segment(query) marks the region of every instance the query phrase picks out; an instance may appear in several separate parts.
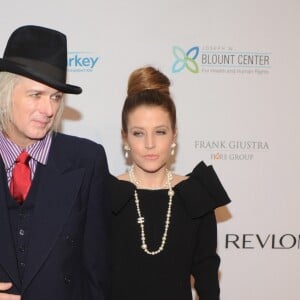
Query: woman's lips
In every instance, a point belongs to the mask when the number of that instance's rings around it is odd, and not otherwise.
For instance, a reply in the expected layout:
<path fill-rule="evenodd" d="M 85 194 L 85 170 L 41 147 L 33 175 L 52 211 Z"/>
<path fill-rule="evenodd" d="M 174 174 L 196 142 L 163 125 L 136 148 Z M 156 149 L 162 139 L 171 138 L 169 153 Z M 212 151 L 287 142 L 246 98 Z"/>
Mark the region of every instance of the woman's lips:
<path fill-rule="evenodd" d="M 148 160 L 155 160 L 160 156 L 152 154 L 147 154 L 149 155 L 145 155 L 144 158 Z"/>

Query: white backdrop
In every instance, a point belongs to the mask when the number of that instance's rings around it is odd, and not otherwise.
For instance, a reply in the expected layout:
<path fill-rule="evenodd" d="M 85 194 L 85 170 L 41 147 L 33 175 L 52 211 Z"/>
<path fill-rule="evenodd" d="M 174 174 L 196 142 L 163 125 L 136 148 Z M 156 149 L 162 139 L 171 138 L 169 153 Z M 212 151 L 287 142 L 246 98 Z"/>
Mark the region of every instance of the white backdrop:
<path fill-rule="evenodd" d="M 299 135 L 300 91 L 299 87 L 300 55 L 300 2 L 296 0 L 230 0 L 226 1 L 180 0 L 151 0 L 106 1 L 100 0 L 48 1 L 29 0 L 7 3 L 2 9 L 0 36 L 1 57 L 9 35 L 16 27 L 27 24 L 47 26 L 60 30 L 68 35 L 69 51 L 69 82 L 83 87 L 84 93 L 79 96 L 68 96 L 62 131 L 71 134 L 87 137 L 103 144 L 106 148 L 111 172 L 117 175 L 126 169 L 121 149 L 120 128 L 120 112 L 125 97 L 128 74 L 135 68 L 150 64 L 167 74 L 172 82 L 172 93 L 178 109 L 179 145 L 175 167 L 176 173 L 188 173 L 200 159 L 214 166 L 233 201 L 226 209 L 218 209 L 217 214 L 219 222 L 219 252 L 222 258 L 220 276 L 222 300 L 299 300 L 300 259 L 299 202 L 300 139 Z"/>

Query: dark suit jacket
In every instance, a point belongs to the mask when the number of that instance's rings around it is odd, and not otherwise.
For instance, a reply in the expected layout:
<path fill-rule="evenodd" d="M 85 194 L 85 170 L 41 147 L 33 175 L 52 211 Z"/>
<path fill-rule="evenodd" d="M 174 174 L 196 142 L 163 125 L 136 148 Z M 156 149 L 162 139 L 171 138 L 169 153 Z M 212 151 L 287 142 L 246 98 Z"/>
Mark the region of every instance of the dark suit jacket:
<path fill-rule="evenodd" d="M 106 300 L 110 298 L 110 260 L 109 256 L 110 220 L 111 210 L 107 195 L 107 186 L 108 170 L 106 156 L 102 146 L 90 141 L 57 133 L 53 137 L 47 165 L 38 165 L 32 185 L 38 184 L 37 189 L 25 270 L 22 282 L 19 277 L 14 243 L 5 199 L 9 194 L 3 162 L 1 160 L 0 173 L 1 177 L 0 200 L 0 281 L 11 281 L 15 287 L 9 292 L 22 295 L 22 300 Z"/>

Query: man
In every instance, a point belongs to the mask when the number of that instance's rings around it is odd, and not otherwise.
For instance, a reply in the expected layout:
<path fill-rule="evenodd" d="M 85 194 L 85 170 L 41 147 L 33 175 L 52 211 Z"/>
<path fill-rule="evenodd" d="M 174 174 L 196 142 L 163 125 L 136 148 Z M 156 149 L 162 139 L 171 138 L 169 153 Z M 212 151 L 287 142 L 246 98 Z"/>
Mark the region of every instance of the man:
<path fill-rule="evenodd" d="M 82 90 L 77 86 L 66 84 L 67 54 L 67 43 L 65 35 L 52 29 L 35 26 L 23 26 L 14 31 L 8 41 L 3 57 L 0 61 L 0 230 L 1 245 L 0 250 L 0 299 L 45 300 L 104 300 L 109 299 L 110 279 L 109 238 L 111 210 L 107 196 L 107 187 L 108 170 L 106 156 L 102 146 L 88 140 L 62 134 L 56 132 L 63 109 L 63 93 L 80 94 Z"/>

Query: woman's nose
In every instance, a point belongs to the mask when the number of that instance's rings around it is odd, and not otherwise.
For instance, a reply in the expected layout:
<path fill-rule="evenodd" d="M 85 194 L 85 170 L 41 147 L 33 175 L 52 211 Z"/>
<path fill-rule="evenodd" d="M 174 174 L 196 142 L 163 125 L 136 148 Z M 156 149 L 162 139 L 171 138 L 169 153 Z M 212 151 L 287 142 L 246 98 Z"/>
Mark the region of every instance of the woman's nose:
<path fill-rule="evenodd" d="M 155 147 L 155 141 L 153 137 L 151 136 L 147 136 L 146 139 L 145 144 L 145 148 L 147 149 L 151 149 Z"/>

